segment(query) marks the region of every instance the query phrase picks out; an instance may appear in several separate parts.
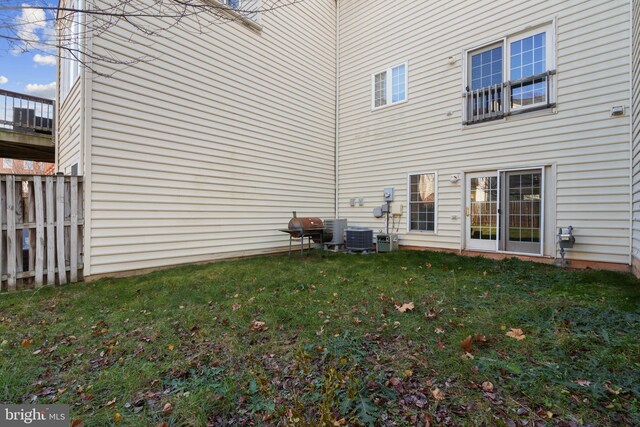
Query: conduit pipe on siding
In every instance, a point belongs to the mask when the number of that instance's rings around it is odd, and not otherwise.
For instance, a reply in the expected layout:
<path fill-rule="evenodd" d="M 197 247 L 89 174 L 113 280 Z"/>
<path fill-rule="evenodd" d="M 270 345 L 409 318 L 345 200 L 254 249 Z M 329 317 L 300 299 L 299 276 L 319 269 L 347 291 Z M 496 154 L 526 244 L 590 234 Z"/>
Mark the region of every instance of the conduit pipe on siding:
<path fill-rule="evenodd" d="M 340 140 L 339 123 L 340 101 L 340 59 L 340 9 L 339 0 L 335 0 L 336 11 L 335 12 L 335 28 L 336 32 L 335 41 L 335 111 L 334 160 L 335 180 L 334 184 L 335 200 L 335 218 L 339 218 L 339 156 Z"/>

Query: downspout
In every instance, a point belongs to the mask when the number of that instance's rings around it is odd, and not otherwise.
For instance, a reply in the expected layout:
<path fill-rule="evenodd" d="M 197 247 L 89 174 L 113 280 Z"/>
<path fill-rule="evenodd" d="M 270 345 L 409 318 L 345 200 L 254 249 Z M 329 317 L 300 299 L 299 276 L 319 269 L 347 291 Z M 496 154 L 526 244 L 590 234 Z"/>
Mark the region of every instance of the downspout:
<path fill-rule="evenodd" d="M 339 129 L 340 123 L 340 42 L 340 9 L 339 0 L 335 0 L 336 7 L 335 20 L 336 35 L 335 38 L 335 121 L 334 161 L 335 179 L 334 185 L 335 195 L 335 218 L 339 218 L 339 161 L 340 133 Z"/>
<path fill-rule="evenodd" d="M 629 84 L 629 138 L 630 148 L 629 171 L 630 176 L 629 187 L 630 196 L 629 207 L 629 232 L 629 264 L 633 271 L 633 255 L 634 249 L 633 245 L 634 221 L 633 222 L 634 214 L 633 210 L 634 202 L 633 184 L 634 182 L 633 168 L 634 156 L 633 126 L 635 110 L 633 103 L 634 90 L 633 85 L 633 67 L 634 59 L 633 50 L 634 36 L 633 32 L 634 24 L 634 16 L 633 0 L 629 1 L 630 9 L 630 19 L 629 52 L 630 54 L 629 59 L 630 63 L 629 74 L 630 79 Z"/>

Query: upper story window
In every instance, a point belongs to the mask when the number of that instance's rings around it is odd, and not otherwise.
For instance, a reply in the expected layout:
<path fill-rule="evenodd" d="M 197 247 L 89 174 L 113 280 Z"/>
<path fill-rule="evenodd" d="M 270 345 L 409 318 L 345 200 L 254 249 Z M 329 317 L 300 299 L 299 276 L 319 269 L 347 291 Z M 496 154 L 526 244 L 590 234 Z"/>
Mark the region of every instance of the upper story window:
<path fill-rule="evenodd" d="M 60 54 L 60 102 L 62 103 L 66 98 L 71 89 L 80 76 L 81 64 L 81 55 L 80 34 L 82 33 L 81 24 L 82 17 L 81 13 L 76 11 L 83 9 L 84 4 L 84 0 L 69 0 L 66 6 L 70 10 L 64 12 L 58 21 L 60 24 L 60 43 L 61 47 Z"/>
<path fill-rule="evenodd" d="M 374 109 L 403 102 L 407 100 L 407 64 L 405 63 L 390 68 L 384 71 L 377 73 L 372 76 L 372 108 Z"/>
<path fill-rule="evenodd" d="M 555 103 L 555 60 L 554 37 L 552 26 L 550 25 L 516 35 L 507 37 L 502 40 L 468 52 L 467 57 L 466 88 L 464 95 L 465 105 L 465 125 L 499 118 L 527 111 L 553 107 Z"/>
<path fill-rule="evenodd" d="M 13 167 L 13 160 L 8 158 L 3 158 L 3 168 L 8 169 L 14 168 Z"/>
<path fill-rule="evenodd" d="M 238 17 L 246 23 L 254 25 L 260 23 L 260 18 L 261 0 L 217 0 L 221 3 L 232 9 L 229 13 L 234 16 Z"/>
<path fill-rule="evenodd" d="M 221 3 L 225 4 L 231 8 L 235 9 L 239 9 L 240 8 L 241 0 L 220 0 L 221 2 Z"/>

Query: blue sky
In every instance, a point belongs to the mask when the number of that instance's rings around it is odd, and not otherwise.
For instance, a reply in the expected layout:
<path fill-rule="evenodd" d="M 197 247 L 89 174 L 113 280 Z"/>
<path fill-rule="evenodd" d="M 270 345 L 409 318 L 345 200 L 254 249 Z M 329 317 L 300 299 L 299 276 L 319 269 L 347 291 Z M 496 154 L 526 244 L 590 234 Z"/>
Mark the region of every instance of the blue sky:
<path fill-rule="evenodd" d="M 49 0 L 36 0 L 20 2 L 12 0 L 0 0 L 0 58 L 0 88 L 12 91 L 32 94 L 37 96 L 54 97 L 55 93 L 56 52 L 52 48 L 53 12 L 36 9 L 22 9 L 19 5 L 40 6 L 56 6 L 57 1 Z M 19 38 L 27 42 L 16 42 L 14 38 Z"/>

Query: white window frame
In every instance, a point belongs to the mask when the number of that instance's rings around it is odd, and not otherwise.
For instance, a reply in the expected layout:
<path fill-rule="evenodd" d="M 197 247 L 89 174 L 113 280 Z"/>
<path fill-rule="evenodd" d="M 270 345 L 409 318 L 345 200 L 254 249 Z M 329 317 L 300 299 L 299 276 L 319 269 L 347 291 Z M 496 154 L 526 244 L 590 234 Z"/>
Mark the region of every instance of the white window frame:
<path fill-rule="evenodd" d="M 371 74 L 371 110 L 377 110 L 408 102 L 408 73 L 409 75 L 408 61 L 397 64 Z M 405 94 L 404 99 L 392 103 L 392 70 L 401 66 L 405 66 L 404 83 Z M 386 103 L 377 107 L 375 104 L 375 76 L 385 72 L 386 72 L 385 91 L 386 89 Z"/>
<path fill-rule="evenodd" d="M 551 22 L 550 24 L 539 26 L 533 29 L 515 34 L 505 38 L 505 45 L 503 49 L 503 78 L 510 80 L 511 62 L 511 43 L 538 34 L 542 31 L 545 31 L 545 64 L 546 68 L 544 72 L 550 71 L 556 69 L 555 58 L 555 53 L 556 49 L 555 42 L 555 26 Z M 548 83 L 549 87 L 547 91 L 549 95 L 549 99 L 544 102 L 532 104 L 522 107 L 515 108 L 518 111 L 523 111 L 555 102 L 555 98 L 554 79 L 548 79 Z"/>
<path fill-rule="evenodd" d="M 219 0 L 219 2 L 231 8 L 230 4 L 229 4 L 231 0 Z M 241 9 L 242 7 L 243 0 L 237 0 L 238 2 L 238 8 L 236 9 Z"/>
<path fill-rule="evenodd" d="M 535 166 L 531 167 L 521 167 L 496 170 L 497 176 L 498 211 L 501 207 L 503 200 L 500 199 L 502 190 L 502 188 L 505 184 L 501 182 L 501 176 L 508 172 L 512 172 L 534 170 L 539 170 L 541 173 L 541 192 L 540 237 L 540 249 L 539 253 L 533 253 L 509 251 L 499 249 L 500 242 L 503 238 L 502 234 L 507 232 L 500 227 L 500 214 L 496 211 L 496 222 L 498 225 L 498 239 L 496 239 L 496 245 L 495 249 L 496 253 L 501 253 L 518 255 L 539 256 L 544 256 L 545 235 L 546 231 L 545 226 L 545 216 L 546 208 L 545 204 L 546 194 L 545 188 L 546 184 L 545 179 L 546 166 Z"/>
<path fill-rule="evenodd" d="M 13 167 L 13 159 L 9 158 L 3 158 L 3 168 L 6 169 L 12 169 Z"/>
<path fill-rule="evenodd" d="M 414 233 L 436 235 L 438 230 L 438 195 L 439 177 L 437 171 L 427 171 L 425 172 L 412 172 L 407 174 L 407 212 L 406 229 L 407 233 L 413 234 Z M 427 175 L 429 174 L 434 175 L 434 230 L 415 230 L 411 228 L 411 177 L 418 175 Z"/>
<path fill-rule="evenodd" d="M 67 48 L 72 51 L 70 52 L 62 48 L 60 50 L 60 104 L 62 104 L 77 81 L 79 80 L 81 72 L 81 50 L 82 46 L 81 39 L 83 14 L 79 12 L 75 12 L 69 17 L 73 21 L 67 26 L 60 28 L 61 36 L 63 40 L 68 39 Z M 84 0 L 69 0 L 69 9 L 83 10 L 84 5 Z"/>
<path fill-rule="evenodd" d="M 232 0 L 216 0 L 221 4 L 225 6 L 224 11 L 232 17 L 237 18 L 244 23 L 249 25 L 252 29 L 260 31 L 262 29 L 261 22 L 261 16 L 262 0 L 238 0 L 238 7 L 234 8 L 228 4 Z"/>
<path fill-rule="evenodd" d="M 464 95 L 467 87 L 471 88 L 471 56 L 499 46 L 502 46 L 503 58 L 503 82 L 510 81 L 510 43 L 516 41 L 526 38 L 539 33 L 545 30 L 545 61 L 546 71 L 556 70 L 557 45 L 556 40 L 556 30 L 557 24 L 555 18 L 550 21 L 547 21 L 530 26 L 525 30 L 510 33 L 502 37 L 493 39 L 463 51 L 463 64 L 464 70 L 463 74 L 462 89 Z M 525 107 L 519 107 L 514 110 L 519 112 L 537 108 L 543 105 L 556 103 L 557 97 L 557 89 L 556 78 L 548 80 L 550 86 L 548 90 L 549 98 L 546 103 L 539 103 L 528 105 Z M 462 102 L 463 110 L 466 114 L 466 107 L 464 98 Z"/>
<path fill-rule="evenodd" d="M 23 162 L 23 166 L 25 170 L 32 170 L 34 169 L 34 165 L 33 161 L 26 160 Z"/>

